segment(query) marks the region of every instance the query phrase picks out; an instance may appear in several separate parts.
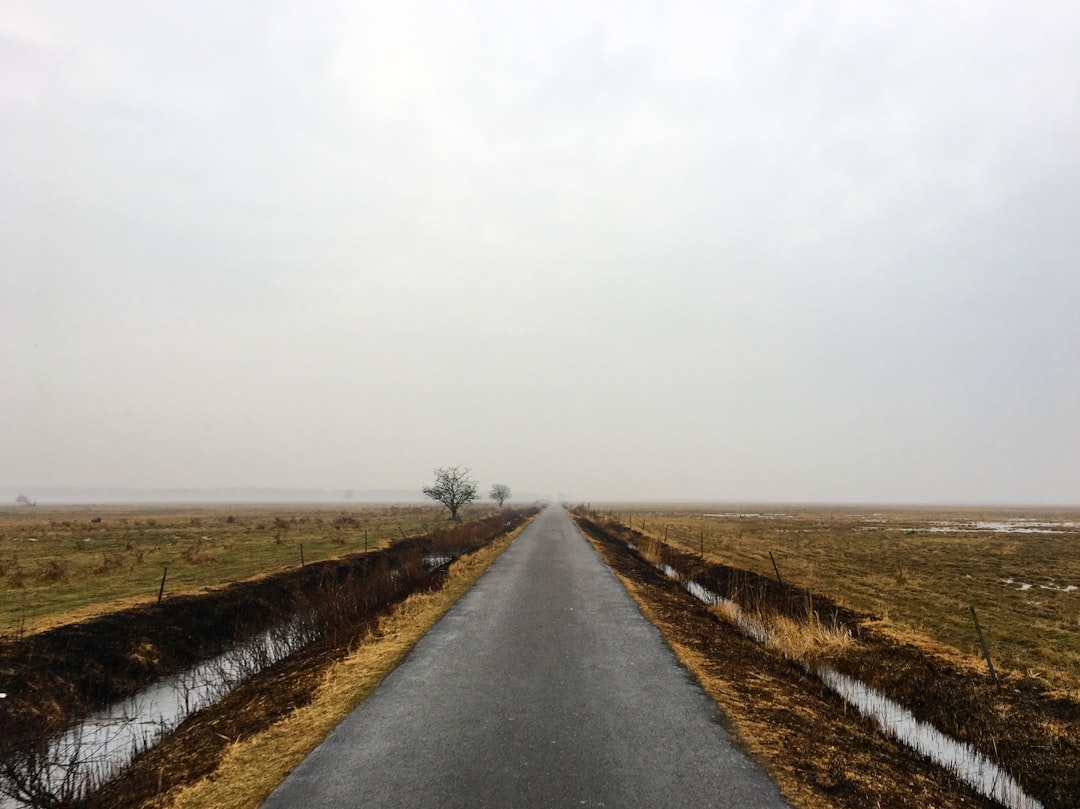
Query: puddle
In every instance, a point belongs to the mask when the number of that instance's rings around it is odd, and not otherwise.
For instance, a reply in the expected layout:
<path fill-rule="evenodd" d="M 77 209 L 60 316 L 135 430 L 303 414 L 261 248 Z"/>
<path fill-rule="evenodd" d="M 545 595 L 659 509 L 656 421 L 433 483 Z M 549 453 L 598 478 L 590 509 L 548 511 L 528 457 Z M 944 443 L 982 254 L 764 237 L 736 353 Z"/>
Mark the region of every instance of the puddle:
<path fill-rule="evenodd" d="M 956 741 L 929 724 L 920 722 L 907 709 L 856 679 L 840 673 L 826 665 L 806 669 L 819 677 L 824 684 L 864 715 L 875 719 L 883 731 L 957 776 L 982 794 L 1009 809 L 1043 809 L 1043 804 L 1025 793 L 1018 782 L 991 760 L 968 744 Z M 680 579 L 684 589 L 700 601 L 711 606 L 723 605 L 729 616 L 745 634 L 762 644 L 768 641 L 768 631 L 761 623 L 746 615 L 737 602 L 725 598 L 692 580 L 682 579 L 678 571 L 666 564 L 655 566 L 670 578 Z"/>
<path fill-rule="evenodd" d="M 703 514 L 704 517 L 721 518 L 751 518 L 774 519 L 791 516 L 789 514 L 773 513 L 768 514 L 764 513 L 744 513 L 728 512 L 726 513 L 709 513 Z"/>
<path fill-rule="evenodd" d="M 1076 592 L 1079 588 L 1075 585 L 1059 585 L 1051 579 L 1049 584 L 1039 584 L 1037 589 L 1066 593 Z M 1025 592 L 1030 590 L 1036 586 L 1031 583 L 1018 582 L 1011 578 L 1001 579 L 1001 584 L 1015 589 L 1020 592 Z"/>
<path fill-rule="evenodd" d="M 930 533 L 961 533 L 980 532 L 1022 534 L 1061 534 L 1070 532 L 1080 526 L 1077 522 L 1071 521 L 1050 522 L 1026 519 L 1017 519 L 1002 521 L 939 522 L 927 529 Z"/>

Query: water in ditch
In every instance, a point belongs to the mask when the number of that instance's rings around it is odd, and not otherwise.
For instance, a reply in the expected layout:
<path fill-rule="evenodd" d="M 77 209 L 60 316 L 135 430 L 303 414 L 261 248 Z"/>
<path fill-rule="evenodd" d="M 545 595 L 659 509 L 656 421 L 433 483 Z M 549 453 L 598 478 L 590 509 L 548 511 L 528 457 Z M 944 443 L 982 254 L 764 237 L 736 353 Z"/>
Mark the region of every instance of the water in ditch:
<path fill-rule="evenodd" d="M 983 795 L 1010 809 L 1043 809 L 1042 803 L 1025 792 L 1017 781 L 987 757 L 969 745 L 947 736 L 932 725 L 919 721 L 910 711 L 864 683 L 824 665 L 807 668 L 833 691 L 863 715 L 873 718 L 885 732 L 959 777 Z M 760 643 L 765 643 L 769 634 L 766 627 L 745 613 L 737 603 L 723 597 L 696 582 L 684 578 L 668 564 L 655 565 L 668 577 L 679 581 L 685 590 L 700 601 L 711 606 L 723 606 L 734 623 L 747 635 Z"/>
<path fill-rule="evenodd" d="M 1010 809 L 1043 809 L 1041 802 L 1026 794 L 1018 782 L 985 756 L 966 743 L 958 742 L 931 725 L 918 720 L 906 709 L 860 681 L 825 666 L 818 666 L 811 670 L 828 686 L 862 714 L 873 718 L 895 738 L 959 776 L 982 794 Z"/>
<path fill-rule="evenodd" d="M 308 645 L 316 637 L 305 616 L 298 617 L 256 635 L 216 656 L 178 673 L 161 679 L 129 698 L 112 704 L 88 716 L 65 732 L 50 740 L 44 753 L 36 758 L 26 757 L 20 764 L 17 779 L 6 778 L 0 786 L 4 793 L 12 791 L 16 780 L 39 794 L 77 797 L 115 777 L 140 753 L 152 747 L 192 714 L 221 700 L 236 686 Z M 21 809 L 34 805 L 24 798 L 0 793 L 0 809 Z M 457 557 L 450 555 L 431 555 L 424 559 L 426 570 L 432 571 L 448 564 Z"/>
<path fill-rule="evenodd" d="M 129 698 L 112 704 L 94 713 L 50 741 L 45 752 L 37 759 L 27 758 L 21 763 L 19 782 L 41 794 L 77 796 L 115 776 L 139 753 L 151 747 L 193 713 L 217 702 L 237 685 L 260 671 L 292 654 L 304 645 L 305 635 L 298 621 L 263 632 L 225 652 L 174 675 L 163 678 Z M 34 802 L 7 795 L 0 799 L 2 809 L 30 806 Z M 9 779 L 8 790 L 15 785 Z"/>

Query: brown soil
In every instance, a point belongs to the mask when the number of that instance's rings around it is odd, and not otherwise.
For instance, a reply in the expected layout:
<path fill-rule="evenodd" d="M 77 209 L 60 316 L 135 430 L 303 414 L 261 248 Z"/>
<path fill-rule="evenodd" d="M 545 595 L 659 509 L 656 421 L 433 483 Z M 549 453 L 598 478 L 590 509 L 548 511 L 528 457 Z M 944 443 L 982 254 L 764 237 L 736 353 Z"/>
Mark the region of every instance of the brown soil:
<path fill-rule="evenodd" d="M 758 645 L 725 622 L 626 545 L 644 543 L 644 537 L 618 524 L 577 515 L 576 521 L 676 651 L 724 711 L 744 745 L 765 763 L 793 804 L 802 807 L 936 806 L 941 807 L 996 806 L 947 772 L 886 736 L 796 663 Z M 893 636 L 871 617 L 840 608 L 827 597 L 788 586 L 747 571 L 705 563 L 693 556 L 663 545 L 662 558 L 684 576 L 756 610 L 770 610 L 801 619 L 812 610 L 825 621 L 850 629 L 858 644 L 828 662 L 835 668 L 862 680 L 953 737 L 970 743 L 1013 775 L 1049 809 L 1076 807 L 1080 788 L 1080 703 L 1046 693 L 1037 682 L 1006 676 L 1000 688 L 967 661 L 913 640 Z"/>

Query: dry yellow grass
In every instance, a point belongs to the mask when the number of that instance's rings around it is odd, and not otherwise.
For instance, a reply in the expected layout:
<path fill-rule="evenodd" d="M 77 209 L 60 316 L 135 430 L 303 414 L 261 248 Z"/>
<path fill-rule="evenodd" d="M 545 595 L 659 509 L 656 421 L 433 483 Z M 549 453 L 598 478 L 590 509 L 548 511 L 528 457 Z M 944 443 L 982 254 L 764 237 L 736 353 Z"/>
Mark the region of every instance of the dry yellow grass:
<path fill-rule="evenodd" d="M 1039 677 L 1058 688 L 1075 693 L 1080 684 L 1080 577 L 1080 509 L 827 508 L 694 505 L 621 505 L 599 507 L 655 540 L 663 540 L 696 554 L 703 548 L 709 560 L 775 577 L 769 551 L 773 553 L 784 581 L 824 594 L 838 603 L 882 619 L 880 630 L 949 647 L 974 661 L 982 658 L 969 609 L 976 608 L 996 666 Z M 992 523 L 1028 519 L 1016 524 L 1024 533 L 994 532 Z M 1049 533 L 1029 532 L 1050 521 Z"/>
<path fill-rule="evenodd" d="M 343 719 L 363 701 L 398 664 L 412 647 L 471 587 L 523 529 L 524 525 L 488 548 L 459 560 L 451 567 L 447 582 L 440 590 L 411 596 L 390 615 L 381 620 L 376 631 L 361 645 L 327 672 L 313 700 L 264 732 L 233 744 L 218 770 L 211 776 L 191 786 L 168 793 L 157 806 L 179 809 L 246 809 L 257 806 L 312 749 Z"/>
<path fill-rule="evenodd" d="M 774 650 L 793 660 L 806 662 L 824 659 L 854 648 L 858 644 L 847 629 L 828 626 L 814 613 L 808 621 L 801 621 L 780 614 L 756 612 L 748 618 L 761 628 L 766 647 Z M 740 627 L 747 617 L 743 610 L 730 601 L 709 608 L 713 613 L 735 627 Z"/>
<path fill-rule="evenodd" d="M 41 631 L 57 624 L 83 620 L 101 613 L 156 600 L 163 572 L 167 565 L 166 595 L 196 591 L 258 576 L 308 562 L 319 561 L 384 546 L 406 535 L 419 534 L 445 523 L 446 510 L 436 505 L 222 505 L 197 506 L 51 506 L 0 508 L 0 634 Z M 495 509 L 477 505 L 464 514 L 466 520 L 490 515 Z"/>
<path fill-rule="evenodd" d="M 724 601 L 709 608 L 718 617 L 745 632 L 749 624 L 754 627 L 754 635 L 762 638 L 765 645 L 794 660 L 805 661 L 817 660 L 837 654 L 853 647 L 856 643 L 848 629 L 827 625 L 813 612 L 808 620 L 802 621 L 771 611 L 756 610 L 750 611 L 732 601 Z M 642 558 L 655 566 L 662 567 L 664 558 L 661 538 L 647 535 L 637 543 L 637 549 Z"/>

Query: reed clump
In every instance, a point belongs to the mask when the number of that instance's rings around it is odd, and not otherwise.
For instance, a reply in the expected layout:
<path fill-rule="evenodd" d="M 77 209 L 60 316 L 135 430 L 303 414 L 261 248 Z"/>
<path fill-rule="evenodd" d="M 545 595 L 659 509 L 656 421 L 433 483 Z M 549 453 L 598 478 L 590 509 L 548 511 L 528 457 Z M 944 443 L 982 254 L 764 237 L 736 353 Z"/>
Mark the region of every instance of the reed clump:
<path fill-rule="evenodd" d="M 792 659 L 802 662 L 810 662 L 837 656 L 859 645 L 849 630 L 843 627 L 829 625 L 821 620 L 817 613 L 812 613 L 809 619 L 805 621 L 796 620 L 784 615 L 775 614 L 762 617 L 766 630 L 765 645 Z"/>

